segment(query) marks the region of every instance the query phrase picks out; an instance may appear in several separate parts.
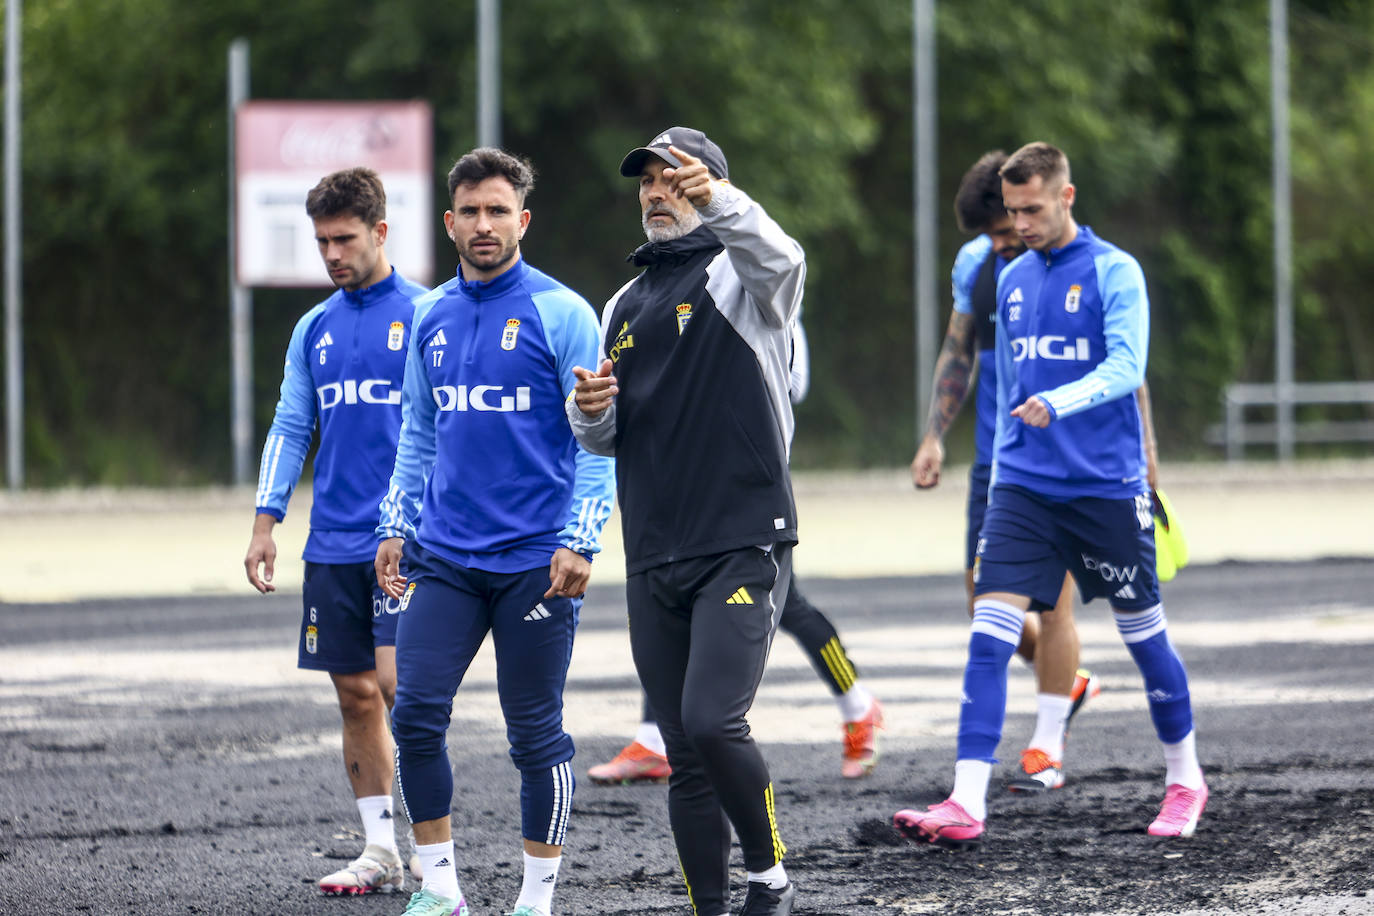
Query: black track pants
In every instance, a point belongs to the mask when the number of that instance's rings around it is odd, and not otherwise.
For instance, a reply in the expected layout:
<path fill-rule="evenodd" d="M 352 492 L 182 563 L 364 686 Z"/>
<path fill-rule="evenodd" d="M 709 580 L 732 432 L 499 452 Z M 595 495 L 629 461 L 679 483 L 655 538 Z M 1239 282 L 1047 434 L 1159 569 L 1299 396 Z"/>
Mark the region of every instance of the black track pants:
<path fill-rule="evenodd" d="M 785 851 L 777 829 L 772 788 L 766 764 L 752 737 L 745 717 L 753 701 L 790 582 L 791 545 L 776 545 L 768 552 L 754 547 L 659 566 L 627 578 L 627 596 L 632 654 L 651 707 L 656 711 L 672 771 L 668 795 L 670 822 L 689 892 L 697 914 L 728 912 L 729 894 L 728 860 L 733 824 L 748 871 L 763 871 L 779 861 Z"/>
<path fill-rule="evenodd" d="M 809 657 L 814 668 L 836 696 L 842 695 L 850 689 L 858 679 L 858 671 L 847 654 L 831 621 L 802 594 L 793 575 L 779 626 L 797 640 Z"/>

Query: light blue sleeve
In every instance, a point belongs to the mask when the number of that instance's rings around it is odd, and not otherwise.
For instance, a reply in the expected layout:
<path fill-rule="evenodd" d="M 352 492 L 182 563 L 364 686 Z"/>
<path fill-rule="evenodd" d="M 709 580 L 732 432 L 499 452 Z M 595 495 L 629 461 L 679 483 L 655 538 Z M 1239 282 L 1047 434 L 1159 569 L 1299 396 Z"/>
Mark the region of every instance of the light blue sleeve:
<path fill-rule="evenodd" d="M 279 522 L 283 519 L 290 499 L 301 473 L 316 422 L 316 402 L 307 361 L 305 339 L 316 318 L 325 310 L 321 302 L 298 320 L 288 344 L 279 399 L 262 453 L 255 502 L 258 514 L 272 514 Z"/>
<path fill-rule="evenodd" d="M 407 352 L 402 390 L 402 420 L 393 472 L 386 495 L 379 506 L 379 523 L 376 530 L 379 539 L 396 537 L 413 538 L 422 505 L 425 487 L 436 461 L 435 420 L 437 409 L 423 362 L 425 341 L 419 331 L 422 319 L 432 307 L 437 298 L 437 291 L 417 300 Z"/>
<path fill-rule="evenodd" d="M 593 368 L 597 366 L 600 343 L 600 327 L 595 311 L 585 300 L 568 290 L 562 289 L 535 294 L 532 298 L 541 318 L 549 348 L 553 355 L 561 389 L 570 398 L 576 383 L 573 367 Z M 614 459 L 590 453 L 579 442 L 576 447 L 574 485 L 568 520 L 559 534 L 559 541 L 570 550 L 590 557 L 600 552 L 600 535 L 611 513 L 615 492 Z"/>
<path fill-rule="evenodd" d="M 1013 270 L 1009 268 L 1003 270 L 998 278 L 996 292 L 997 319 L 995 323 L 994 354 L 997 384 L 997 403 L 994 432 L 994 443 L 992 453 L 992 475 L 990 479 L 989 494 L 997 476 L 997 465 L 996 456 L 1020 434 L 1022 424 L 1011 416 L 1015 372 L 1013 354 L 1005 329 L 1005 324 L 1001 312 L 1001 305 L 1004 300 L 1005 287 Z"/>
<path fill-rule="evenodd" d="M 1094 369 L 1079 380 L 1039 393 L 1057 418 L 1078 413 L 1102 403 L 1132 394 L 1143 384 L 1148 354 L 1149 304 L 1143 272 L 1133 257 L 1115 248 L 1093 258 L 1102 299 L 1106 357 Z"/>
<path fill-rule="evenodd" d="M 985 234 L 977 237 L 962 246 L 956 256 L 951 273 L 953 308 L 957 312 L 965 314 L 973 314 L 971 294 L 979 270 L 992 250 L 992 242 L 990 237 Z"/>

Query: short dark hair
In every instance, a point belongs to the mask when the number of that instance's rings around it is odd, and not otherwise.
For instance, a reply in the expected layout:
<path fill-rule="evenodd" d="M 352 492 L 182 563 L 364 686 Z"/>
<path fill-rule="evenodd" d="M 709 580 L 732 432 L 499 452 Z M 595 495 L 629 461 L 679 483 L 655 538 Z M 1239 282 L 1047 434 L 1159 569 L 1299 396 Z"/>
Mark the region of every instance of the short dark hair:
<path fill-rule="evenodd" d="M 1001 177 L 1010 184 L 1021 185 L 1028 183 L 1035 176 L 1039 175 L 1046 184 L 1057 178 L 1067 184 L 1070 180 L 1070 170 L 1068 158 L 1061 150 L 1047 143 L 1041 142 L 1034 142 L 1025 145 L 1012 154 L 1000 170 Z"/>
<path fill-rule="evenodd" d="M 1006 214 L 1002 195 L 1000 170 L 1009 157 L 1000 149 L 984 153 L 964 175 L 955 196 L 954 208 L 958 227 L 964 233 L 981 233 L 996 220 Z"/>
<path fill-rule="evenodd" d="M 324 177 L 307 195 L 306 210 L 312 220 L 337 216 L 343 214 L 352 214 L 369 226 L 373 226 L 386 218 L 386 196 L 380 177 L 373 169 L 362 167 L 356 167 L 335 172 Z"/>
<path fill-rule="evenodd" d="M 482 147 L 473 150 L 461 157 L 450 170 L 448 177 L 448 194 L 451 202 L 459 185 L 474 185 L 493 177 L 504 177 L 512 186 L 521 205 L 534 187 L 535 170 L 528 160 L 515 156 L 503 150 L 491 147 Z"/>

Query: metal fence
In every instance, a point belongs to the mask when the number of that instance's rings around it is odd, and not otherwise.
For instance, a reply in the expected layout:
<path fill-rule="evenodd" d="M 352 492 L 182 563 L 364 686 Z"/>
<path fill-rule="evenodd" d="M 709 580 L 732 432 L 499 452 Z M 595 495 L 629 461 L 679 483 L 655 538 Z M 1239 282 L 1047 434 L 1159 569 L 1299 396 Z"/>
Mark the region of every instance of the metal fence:
<path fill-rule="evenodd" d="M 1311 405 L 1339 405 L 1362 404 L 1374 409 L 1374 381 L 1293 383 L 1283 386 L 1258 383 L 1232 383 L 1224 391 L 1224 422 L 1210 432 L 1209 439 L 1223 446 L 1228 460 L 1235 461 L 1244 459 L 1246 447 L 1252 445 L 1275 445 L 1280 457 L 1290 457 L 1295 443 L 1374 442 L 1374 419 L 1293 419 L 1292 408 Z M 1250 419 L 1250 412 L 1261 409 L 1272 419 Z"/>

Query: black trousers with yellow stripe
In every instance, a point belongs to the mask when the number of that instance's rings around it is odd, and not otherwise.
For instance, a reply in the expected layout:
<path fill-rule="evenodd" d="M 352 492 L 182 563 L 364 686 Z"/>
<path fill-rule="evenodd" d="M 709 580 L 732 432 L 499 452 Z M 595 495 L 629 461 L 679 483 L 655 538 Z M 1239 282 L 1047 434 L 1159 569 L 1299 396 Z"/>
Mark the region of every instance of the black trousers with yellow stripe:
<path fill-rule="evenodd" d="M 802 594 L 793 575 L 779 627 L 797 640 L 810 659 L 815 670 L 836 696 L 846 693 L 858 681 L 858 672 L 839 639 L 838 632 L 829 619 Z"/>
<path fill-rule="evenodd" d="M 794 573 L 791 578 L 781 618 L 778 625 L 780 629 L 792 635 L 804 650 L 818 674 L 834 695 L 839 696 L 848 691 L 859 679 L 857 669 L 840 640 L 838 632 L 826 615 L 812 604 L 800 590 Z M 655 722 L 656 718 L 645 696 L 642 706 L 642 722 Z"/>
<path fill-rule="evenodd" d="M 662 733 L 672 771 L 668 790 L 669 821 L 696 916 L 715 916 L 729 912 L 729 857 L 732 827 L 739 838 L 746 870 L 762 872 L 781 860 L 785 850 L 777 829 L 772 786 L 766 764 L 750 733 L 746 715 L 754 700 L 791 578 L 791 545 L 777 545 L 766 551 L 754 547 L 667 564 L 627 577 L 627 597 L 631 647 L 637 671 Z"/>

